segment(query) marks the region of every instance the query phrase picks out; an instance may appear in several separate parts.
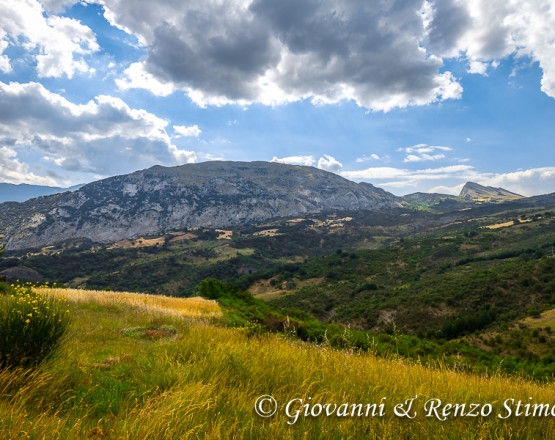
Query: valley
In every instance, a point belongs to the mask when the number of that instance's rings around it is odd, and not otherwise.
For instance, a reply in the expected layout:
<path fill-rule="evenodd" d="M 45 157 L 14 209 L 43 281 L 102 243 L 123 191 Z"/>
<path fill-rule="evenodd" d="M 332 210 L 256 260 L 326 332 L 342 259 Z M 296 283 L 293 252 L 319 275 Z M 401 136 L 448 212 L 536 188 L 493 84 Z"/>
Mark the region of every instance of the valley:
<path fill-rule="evenodd" d="M 243 315 L 245 304 L 231 302 L 229 314 L 239 313 L 241 323 L 254 320 L 270 331 L 283 331 L 282 321 L 288 316 L 299 321 L 302 339 L 322 342 L 325 332 L 338 335 L 345 328 L 357 333 L 349 343 L 368 350 L 368 344 L 359 342 L 369 335 L 380 335 L 380 351 L 383 355 L 394 352 L 431 362 L 442 355 L 448 364 L 456 364 L 454 354 L 459 352 L 468 368 L 480 371 L 502 364 L 504 371 L 547 379 L 555 371 L 554 340 L 550 324 L 533 325 L 535 319 L 552 312 L 555 302 L 555 259 L 552 254 L 555 238 L 555 204 L 553 195 L 494 203 L 468 200 L 419 196 L 404 207 L 356 211 L 334 210 L 302 217 L 286 217 L 248 225 L 230 226 L 225 229 L 193 227 L 157 234 L 147 234 L 104 244 L 85 239 L 71 239 L 44 247 L 9 251 L 0 262 L 0 272 L 23 266 L 38 272 L 46 281 L 62 283 L 73 288 L 140 292 L 181 297 L 197 296 L 202 280 L 215 279 L 263 299 L 255 306 L 261 313 Z"/>

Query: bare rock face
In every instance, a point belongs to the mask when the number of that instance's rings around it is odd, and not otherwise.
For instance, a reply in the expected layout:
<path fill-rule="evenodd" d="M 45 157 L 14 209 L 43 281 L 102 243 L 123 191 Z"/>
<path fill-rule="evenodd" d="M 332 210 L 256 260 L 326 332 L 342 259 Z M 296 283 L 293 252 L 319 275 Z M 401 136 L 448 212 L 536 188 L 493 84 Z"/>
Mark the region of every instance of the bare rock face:
<path fill-rule="evenodd" d="M 472 182 L 467 182 L 464 186 L 459 195 L 459 197 L 469 200 L 507 200 L 519 198 L 524 197 L 502 188 L 500 188 L 485 186 Z"/>
<path fill-rule="evenodd" d="M 261 222 L 274 218 L 305 215 L 333 209 L 342 210 L 377 209 L 400 206 L 400 202 L 395 196 L 369 184 L 357 184 L 332 173 L 309 167 L 263 162 L 222 162 L 218 161 L 172 167 L 157 166 L 127 175 L 117 176 L 88 184 L 76 191 L 36 198 L 23 203 L 11 202 L 0 204 L 0 232 L 7 240 L 7 249 L 20 249 L 47 245 L 68 239 L 87 238 L 97 242 L 111 242 L 146 234 L 163 232 L 186 227 L 209 227 L 213 228 Z"/>

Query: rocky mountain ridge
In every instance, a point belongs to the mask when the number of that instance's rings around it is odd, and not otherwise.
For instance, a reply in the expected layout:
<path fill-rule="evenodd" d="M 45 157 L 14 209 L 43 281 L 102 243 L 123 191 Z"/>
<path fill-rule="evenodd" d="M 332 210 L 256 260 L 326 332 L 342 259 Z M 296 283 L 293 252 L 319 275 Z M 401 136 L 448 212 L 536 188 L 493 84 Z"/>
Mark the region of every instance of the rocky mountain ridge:
<path fill-rule="evenodd" d="M 260 222 L 279 217 L 299 216 L 333 210 L 381 209 L 401 206 L 400 200 L 392 194 L 366 183 L 357 184 L 332 173 L 310 167 L 263 162 L 230 162 L 216 161 L 172 167 L 157 166 L 125 175 L 112 177 L 88 184 L 75 191 L 41 197 L 21 203 L 7 202 L 0 205 L 0 236 L 7 238 L 7 249 L 21 249 L 47 245 L 68 239 L 87 238 L 97 242 L 112 242 L 126 238 L 188 227 L 222 227 Z"/>
<path fill-rule="evenodd" d="M 459 197 L 469 200 L 492 199 L 500 200 L 509 199 L 522 198 L 523 196 L 499 187 L 484 186 L 474 182 L 467 182 L 462 189 L 459 195 Z"/>

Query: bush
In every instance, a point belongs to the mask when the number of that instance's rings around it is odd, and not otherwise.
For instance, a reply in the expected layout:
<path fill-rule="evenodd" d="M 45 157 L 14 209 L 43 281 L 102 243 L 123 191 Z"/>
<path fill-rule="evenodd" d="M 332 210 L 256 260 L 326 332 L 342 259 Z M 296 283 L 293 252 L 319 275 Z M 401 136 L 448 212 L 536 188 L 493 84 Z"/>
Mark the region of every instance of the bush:
<path fill-rule="evenodd" d="M 11 367 L 28 367 L 36 365 L 47 359 L 56 349 L 65 333 L 69 323 L 69 313 L 64 300 L 45 295 L 35 290 L 30 286 L 10 286 L 9 291 L 4 293 L 0 298 L 0 368 Z"/>

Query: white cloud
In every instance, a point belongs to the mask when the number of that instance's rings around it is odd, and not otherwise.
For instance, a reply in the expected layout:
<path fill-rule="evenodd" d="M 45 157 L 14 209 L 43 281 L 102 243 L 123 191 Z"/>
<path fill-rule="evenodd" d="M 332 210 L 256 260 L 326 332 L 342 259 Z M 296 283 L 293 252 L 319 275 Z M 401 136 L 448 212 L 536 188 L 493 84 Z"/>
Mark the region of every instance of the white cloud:
<path fill-rule="evenodd" d="M 0 181 L 8 183 L 18 184 L 22 183 L 51 186 L 57 186 L 56 181 L 51 178 L 38 176 L 29 171 L 29 167 L 27 164 L 20 162 L 17 158 L 17 152 L 11 148 L 0 146 Z"/>
<path fill-rule="evenodd" d="M 337 173 L 338 172 L 342 169 L 343 165 L 333 157 L 328 155 L 322 155 L 324 156 L 320 158 L 318 162 L 318 168 L 328 171 Z"/>
<path fill-rule="evenodd" d="M 460 183 L 456 185 L 451 186 L 441 185 L 433 187 L 428 190 L 431 193 L 449 194 L 452 195 L 459 195 L 466 182 L 462 183 Z"/>
<path fill-rule="evenodd" d="M 73 0 L 41 0 L 41 2 L 45 9 L 49 11 L 57 12 L 61 12 L 67 8 L 69 6 L 75 3 L 77 1 Z"/>
<path fill-rule="evenodd" d="M 396 151 L 403 151 L 409 154 L 404 159 L 404 163 L 412 162 L 431 161 L 435 161 L 446 158 L 445 154 L 427 154 L 433 152 L 437 150 L 444 151 L 449 151 L 453 150 L 449 147 L 441 146 L 429 146 L 426 144 L 418 144 L 413 146 L 399 149 Z"/>
<path fill-rule="evenodd" d="M 175 145 L 170 145 L 169 150 L 175 159 L 179 164 L 188 163 L 192 163 L 196 162 L 197 158 L 195 151 L 179 150 Z"/>
<path fill-rule="evenodd" d="M 468 73 L 476 74 L 487 75 L 487 73 L 488 63 L 486 63 L 476 60 L 470 60 L 469 63 L 469 67 L 467 70 Z"/>
<path fill-rule="evenodd" d="M 282 163 L 296 165 L 313 166 L 316 162 L 313 156 L 309 155 L 303 156 L 291 156 L 287 157 L 279 158 L 275 156 L 272 158 L 271 162 Z"/>
<path fill-rule="evenodd" d="M 119 98 L 102 95 L 85 104 L 74 104 L 61 96 L 45 89 L 41 84 L 35 83 L 20 84 L 14 83 L 6 84 L 0 81 L 0 112 L 3 116 L 0 120 L 0 145 L 8 146 L 14 150 L 22 146 L 29 147 L 45 156 L 45 161 L 68 171 L 78 171 L 103 175 L 119 174 L 132 171 L 159 163 L 166 164 L 189 163 L 197 159 L 194 152 L 179 149 L 171 143 L 171 139 L 166 132 L 168 122 L 145 110 L 131 108 Z"/>
<path fill-rule="evenodd" d="M 501 187 L 526 196 L 551 193 L 555 191 L 555 167 L 544 167 L 513 172 L 507 173 L 502 173 L 496 174 L 490 177 L 485 177 L 478 182 L 488 186 Z"/>
<path fill-rule="evenodd" d="M 273 105 L 307 99 L 319 104 L 351 100 L 368 109 L 388 111 L 394 108 L 425 104 L 460 97 L 463 88 L 450 72 L 439 72 L 443 65 L 442 59 L 429 53 L 421 43 L 424 37 L 422 19 L 418 12 L 422 2 L 418 0 L 407 0 L 393 8 L 386 3 L 353 2 L 345 0 L 299 1 L 250 0 L 216 1 L 193 0 L 185 2 L 123 2 L 119 0 L 96 0 L 104 6 L 105 16 L 113 25 L 135 35 L 148 52 L 146 59 L 129 67 L 117 84 L 122 88 L 141 87 L 163 96 L 175 89 L 184 90 L 198 106 L 233 104 L 246 105 L 256 102 Z"/>
<path fill-rule="evenodd" d="M 411 162 L 430 161 L 435 161 L 447 157 L 443 154 L 430 155 L 428 154 L 423 154 L 419 156 L 415 155 L 409 155 L 405 157 L 404 162 Z"/>
<path fill-rule="evenodd" d="M 351 100 L 368 109 L 382 111 L 458 98 L 463 91 L 458 79 L 448 71 L 439 73 L 446 59 L 457 58 L 468 65 L 468 73 L 486 74 L 489 67 L 496 68 L 500 60 L 509 56 L 526 57 L 538 62 L 543 72 L 541 83 L 542 91 L 555 98 L 555 5 L 552 0 L 447 0 L 427 1 L 409 0 L 394 4 L 341 0 L 301 1 L 248 0 L 218 1 L 191 0 L 186 2 L 124 2 L 120 0 L 96 0 L 104 6 L 106 18 L 114 25 L 136 36 L 148 51 L 147 58 L 128 69 L 119 83 L 121 87 L 143 87 L 157 94 L 166 94 L 175 89 L 182 89 L 200 106 L 234 103 L 245 105 L 255 102 L 272 105 L 307 99 L 319 104 Z"/>
<path fill-rule="evenodd" d="M 74 19 L 46 14 L 41 4 L 36 0 L 0 0 L 0 35 L 4 42 L 0 44 L 0 55 L 6 47 L 5 41 L 22 47 L 26 50 L 32 52 L 36 63 L 36 67 L 39 77 L 60 77 L 64 75 L 71 79 L 76 72 L 93 72 L 84 60 L 85 56 L 99 50 L 95 35 L 90 28 Z M 0 59 L 0 68 L 5 72 L 9 65 L 9 60 L 4 54 Z"/>
<path fill-rule="evenodd" d="M 124 90 L 135 88 L 140 88 L 149 90 L 153 95 L 165 97 L 171 94 L 176 90 L 172 84 L 173 83 L 159 81 L 156 77 L 146 71 L 144 64 L 145 63 L 137 62 L 131 64 L 123 73 L 125 77 L 114 80 L 116 83 L 119 89 Z"/>
<path fill-rule="evenodd" d="M 451 151 L 452 149 L 453 148 L 442 146 L 429 146 L 426 144 L 420 144 L 405 148 L 400 150 L 409 153 L 418 153 L 416 154 L 430 153 L 436 150 L 447 151 Z"/>
<path fill-rule="evenodd" d="M 280 158 L 276 156 L 272 158 L 271 162 L 282 163 L 294 165 L 313 166 L 316 164 L 317 167 L 324 170 L 337 173 L 342 169 L 343 165 L 333 157 L 325 154 L 316 161 L 313 155 L 307 155 L 291 156 Z"/>
<path fill-rule="evenodd" d="M 357 180 L 366 180 L 370 181 L 376 179 L 393 179 L 397 178 L 410 176 L 412 173 L 408 170 L 398 168 L 390 167 L 371 167 L 363 170 L 351 171 L 344 171 L 340 174 L 348 179 Z"/>
<path fill-rule="evenodd" d="M 9 73 L 12 69 L 8 56 L 2 54 L 6 48 L 7 49 L 9 44 L 7 40 L 7 36 L 5 32 L 0 28 L 0 70 L 4 73 Z"/>
<path fill-rule="evenodd" d="M 495 68 L 501 59 L 513 55 L 517 57 L 527 57 L 538 62 L 543 72 L 540 89 L 549 96 L 555 99 L 555 25 L 555 3 L 551 0 L 442 0 L 428 3 L 433 17 L 428 16 L 427 39 L 426 46 L 430 52 L 442 57 L 465 57 L 469 64 L 468 72 L 486 74 L 488 64 Z"/>
<path fill-rule="evenodd" d="M 387 167 L 373 167 L 362 170 L 350 171 L 343 171 L 339 174 L 346 178 L 357 181 L 365 181 L 394 190 L 399 194 L 405 194 L 416 191 L 445 193 L 458 195 L 464 183 L 471 181 L 488 186 L 501 187 L 526 196 L 555 192 L 555 167 L 545 167 L 505 173 L 480 172 L 470 165 L 453 165 L 449 166 L 416 170 Z"/>
<path fill-rule="evenodd" d="M 197 137 L 203 132 L 199 129 L 198 125 L 195 125 L 191 126 L 173 126 L 174 131 L 179 135 L 177 136 L 192 137 Z"/>
<path fill-rule="evenodd" d="M 358 163 L 361 163 L 366 161 L 375 160 L 379 160 L 381 159 L 380 156 L 374 153 L 373 153 L 368 156 L 364 155 L 363 156 L 356 159 L 357 164 Z"/>

